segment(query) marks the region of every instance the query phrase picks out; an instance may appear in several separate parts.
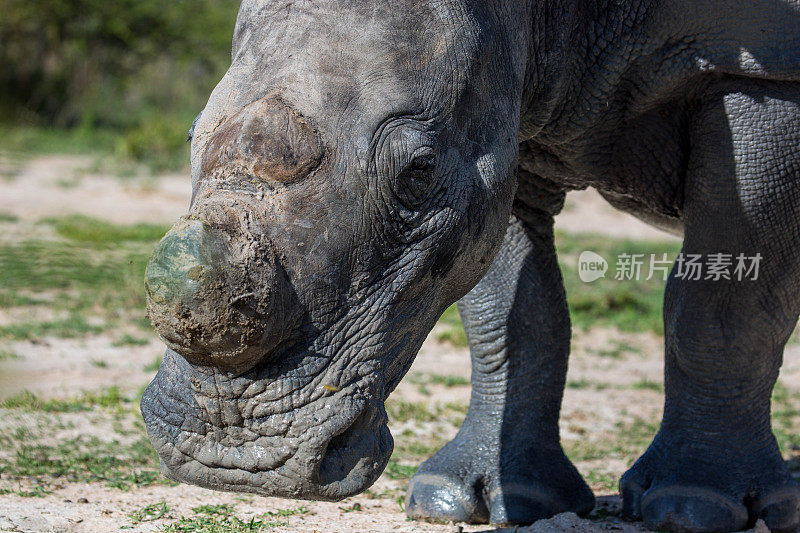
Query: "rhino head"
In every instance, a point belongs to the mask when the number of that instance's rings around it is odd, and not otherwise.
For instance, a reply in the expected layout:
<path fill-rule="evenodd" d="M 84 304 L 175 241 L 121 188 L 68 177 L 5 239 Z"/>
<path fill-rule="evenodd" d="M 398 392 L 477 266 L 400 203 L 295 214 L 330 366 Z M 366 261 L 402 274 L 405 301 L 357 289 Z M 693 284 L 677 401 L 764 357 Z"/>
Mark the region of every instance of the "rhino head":
<path fill-rule="evenodd" d="M 394 447 L 383 402 L 405 374 L 423 341 L 443 311 L 472 288 L 488 269 L 504 235 L 514 194 L 520 110 L 527 61 L 516 51 L 525 31 L 484 2 L 381 2 L 324 0 L 288 2 L 244 0 L 236 24 L 232 65 L 212 94 L 194 129 L 192 145 L 192 201 L 188 212 L 156 247 L 146 272 L 148 315 L 168 348 L 161 367 L 142 398 L 142 412 L 166 477 L 211 488 L 294 498 L 336 500 L 358 493 L 378 479 Z"/>

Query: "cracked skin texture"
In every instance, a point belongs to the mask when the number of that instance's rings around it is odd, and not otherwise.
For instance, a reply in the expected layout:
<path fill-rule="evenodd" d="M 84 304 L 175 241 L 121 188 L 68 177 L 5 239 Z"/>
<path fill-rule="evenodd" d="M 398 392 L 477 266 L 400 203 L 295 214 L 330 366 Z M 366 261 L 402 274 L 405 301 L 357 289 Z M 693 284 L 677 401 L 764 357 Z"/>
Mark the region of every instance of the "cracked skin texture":
<path fill-rule="evenodd" d="M 525 524 L 563 511 L 589 512 L 594 496 L 561 449 L 557 425 L 569 353 L 570 323 L 553 240 L 553 218 L 562 208 L 566 191 L 593 186 L 613 205 L 684 238 L 684 253 L 762 254 L 760 276 L 752 282 L 668 279 L 665 301 L 665 410 L 660 432 L 620 482 L 625 514 L 662 531 L 719 532 L 741 530 L 761 518 L 775 532 L 800 528 L 800 489 L 782 460 L 770 427 L 770 394 L 800 306 L 800 2 L 787 0 L 740 2 L 657 0 L 611 2 L 429 0 L 273 2 L 244 0 L 234 33 L 232 63 L 192 130 L 192 206 L 155 252 L 147 273 L 149 315 L 169 348 L 158 374 L 142 398 L 142 412 L 166 476 L 216 489 L 333 501 L 366 489 L 384 469 L 393 448 L 382 403 L 407 370 L 422 341 L 444 309 L 458 299 L 471 347 L 473 386 L 469 413 L 457 436 L 420 467 L 406 494 L 406 513 L 416 519 Z"/>

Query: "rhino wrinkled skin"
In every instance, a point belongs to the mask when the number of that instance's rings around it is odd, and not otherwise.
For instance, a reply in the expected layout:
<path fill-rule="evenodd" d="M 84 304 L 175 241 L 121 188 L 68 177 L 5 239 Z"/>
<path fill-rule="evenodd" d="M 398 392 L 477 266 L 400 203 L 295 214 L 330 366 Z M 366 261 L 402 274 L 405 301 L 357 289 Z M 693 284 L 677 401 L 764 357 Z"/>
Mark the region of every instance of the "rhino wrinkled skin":
<path fill-rule="evenodd" d="M 656 439 L 620 481 L 625 516 L 668 531 L 735 531 L 763 519 L 773 531 L 795 531 L 800 525 L 800 488 L 782 459 L 770 426 L 770 394 L 800 308 L 800 1 L 721 2 L 712 0 L 555 1 L 491 0 L 286 1 L 243 0 L 235 29 L 231 65 L 193 127 L 191 209 L 156 248 L 145 275 L 149 317 L 169 349 L 142 401 L 142 412 L 168 478 L 212 488 L 295 498 L 337 500 L 365 490 L 384 470 L 393 447 L 383 402 L 407 371 L 424 338 L 447 306 L 458 300 L 473 355 L 473 389 L 469 413 L 456 438 L 423 464 L 407 489 L 406 512 L 413 518 L 521 525 L 568 510 L 583 514 L 593 509 L 594 496 L 560 447 L 558 421 L 570 343 L 570 323 L 553 241 L 553 222 L 567 191 L 594 186 L 611 204 L 683 237 L 684 254 L 762 255 L 758 280 L 687 280 L 671 274 L 665 295 L 665 410 Z"/>

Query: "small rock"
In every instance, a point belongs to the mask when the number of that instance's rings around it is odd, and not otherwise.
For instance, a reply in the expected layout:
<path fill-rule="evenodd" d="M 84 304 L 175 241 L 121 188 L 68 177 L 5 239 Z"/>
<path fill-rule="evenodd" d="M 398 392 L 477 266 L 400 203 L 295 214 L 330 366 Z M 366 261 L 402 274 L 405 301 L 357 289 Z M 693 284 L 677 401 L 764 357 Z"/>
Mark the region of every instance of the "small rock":
<path fill-rule="evenodd" d="M 66 503 L 73 503 L 72 500 L 68 499 L 64 499 L 63 502 Z"/>
<path fill-rule="evenodd" d="M 462 533 L 463 531 L 463 526 L 459 525 L 453 524 L 450 529 L 450 533 Z"/>
<path fill-rule="evenodd" d="M 77 503 L 84 504 L 85 504 L 89 503 L 88 499 L 84 497 L 82 497 L 77 500 Z"/>

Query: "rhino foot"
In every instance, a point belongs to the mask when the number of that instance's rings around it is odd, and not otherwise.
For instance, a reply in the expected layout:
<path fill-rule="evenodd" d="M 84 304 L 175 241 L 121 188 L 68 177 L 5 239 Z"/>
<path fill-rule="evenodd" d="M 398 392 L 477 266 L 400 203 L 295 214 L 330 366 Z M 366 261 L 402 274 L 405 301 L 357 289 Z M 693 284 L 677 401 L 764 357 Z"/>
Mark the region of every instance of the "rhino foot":
<path fill-rule="evenodd" d="M 461 434 L 421 466 L 409 485 L 406 497 L 406 513 L 410 518 L 436 522 L 490 523 L 500 526 L 506 525 L 527 524 L 565 512 L 573 512 L 583 515 L 588 514 L 594 507 L 594 496 L 577 471 L 559 448 L 536 452 L 525 465 L 496 459 L 498 449 L 475 440 L 472 447 L 463 446 L 471 440 Z"/>
<path fill-rule="evenodd" d="M 721 453 L 712 461 L 686 460 L 686 451 L 663 446 L 658 439 L 621 479 L 620 488 L 623 500 L 623 515 L 630 519 L 643 519 L 648 528 L 660 531 L 701 533 L 741 531 L 753 526 L 758 519 L 762 519 L 773 533 L 800 531 L 800 484 L 793 480 L 788 468 L 776 450 L 763 460 L 740 457 L 733 462 L 730 451 L 737 447 L 728 445 L 728 453 Z M 725 482 L 728 479 L 748 479 L 749 484 Z M 726 471 L 730 476 L 720 475 Z"/>

